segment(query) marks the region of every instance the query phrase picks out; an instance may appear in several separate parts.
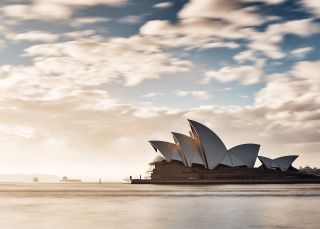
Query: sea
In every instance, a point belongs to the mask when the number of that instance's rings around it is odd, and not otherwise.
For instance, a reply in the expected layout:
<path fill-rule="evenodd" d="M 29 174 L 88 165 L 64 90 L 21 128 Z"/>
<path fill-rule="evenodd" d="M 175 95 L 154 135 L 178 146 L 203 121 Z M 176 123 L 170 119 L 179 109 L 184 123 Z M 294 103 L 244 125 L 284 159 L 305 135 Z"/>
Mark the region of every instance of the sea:
<path fill-rule="evenodd" d="M 260 185 L 136 185 L 117 183 L 61 183 L 57 184 L 41 183 L 0 183 L 0 229 L 101 229 L 124 228 L 144 229 L 191 228 L 199 229 L 206 228 L 220 228 L 224 229 L 235 228 L 320 228 L 320 184 Z"/>

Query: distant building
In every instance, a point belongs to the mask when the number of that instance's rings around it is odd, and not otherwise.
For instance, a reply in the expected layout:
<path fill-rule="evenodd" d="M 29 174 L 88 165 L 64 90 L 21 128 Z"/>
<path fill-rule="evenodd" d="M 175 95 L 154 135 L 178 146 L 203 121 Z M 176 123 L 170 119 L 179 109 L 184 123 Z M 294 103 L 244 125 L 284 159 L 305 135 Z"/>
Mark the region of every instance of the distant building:
<path fill-rule="evenodd" d="M 79 179 L 70 179 L 66 176 L 65 176 L 59 181 L 62 182 L 70 182 L 79 183 L 82 181 Z"/>
<path fill-rule="evenodd" d="M 174 143 L 162 141 L 149 141 L 156 152 L 156 155 L 153 161 L 149 163 L 150 167 L 147 172 L 146 179 L 132 179 L 131 183 L 228 183 L 278 183 L 315 182 L 319 182 L 319 176 L 300 173 L 291 165 L 298 156 L 294 155 L 285 156 L 274 159 L 258 156 L 260 145 L 251 143 L 238 145 L 229 149 L 228 150 L 223 142 L 211 129 L 200 123 L 189 119 L 191 130 L 188 136 L 183 134 L 172 132 Z M 257 156 L 262 164 L 259 168 L 254 168 Z"/>

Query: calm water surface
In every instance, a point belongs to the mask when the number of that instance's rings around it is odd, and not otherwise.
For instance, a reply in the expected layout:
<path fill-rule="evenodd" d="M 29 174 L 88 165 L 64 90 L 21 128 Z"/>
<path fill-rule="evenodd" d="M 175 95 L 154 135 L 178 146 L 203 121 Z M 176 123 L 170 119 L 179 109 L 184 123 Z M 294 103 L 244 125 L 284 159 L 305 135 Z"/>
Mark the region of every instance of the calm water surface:
<path fill-rule="evenodd" d="M 106 184 L 4 184 L 0 185 L 0 229 L 76 229 L 145 228 L 149 229 L 158 228 L 244 228 L 320 228 L 320 185 L 226 185 L 196 186 L 187 185 L 183 186 L 165 185 L 137 185 L 110 183 Z"/>

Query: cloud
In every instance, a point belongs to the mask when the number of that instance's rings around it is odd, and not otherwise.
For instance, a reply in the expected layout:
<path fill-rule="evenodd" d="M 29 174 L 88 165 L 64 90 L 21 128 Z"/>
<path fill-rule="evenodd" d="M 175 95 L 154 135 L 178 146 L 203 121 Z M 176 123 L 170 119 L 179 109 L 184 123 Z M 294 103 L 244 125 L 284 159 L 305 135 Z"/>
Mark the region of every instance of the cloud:
<path fill-rule="evenodd" d="M 319 77 L 320 71 L 320 61 L 303 61 L 295 64 L 291 71 L 289 73 L 275 74 L 272 75 L 267 78 L 267 83 L 266 87 L 259 91 L 255 100 L 257 106 L 262 106 L 266 107 L 279 108 L 283 106 L 288 106 L 291 104 L 293 104 L 301 109 L 300 115 L 307 110 L 311 113 L 311 111 L 319 112 L 318 108 L 320 104 L 319 96 L 320 86 L 320 81 Z M 291 121 L 296 116 L 298 117 L 300 113 L 296 112 L 291 114 L 292 116 L 288 117 Z M 302 109 L 300 108 L 305 107 Z"/>
<path fill-rule="evenodd" d="M 224 47 L 232 49 L 238 48 L 240 46 L 236 42 L 228 41 L 224 41 L 224 39 L 244 39 L 248 36 L 248 32 L 244 30 L 239 30 L 233 26 L 224 25 L 219 22 L 213 22 L 206 19 L 196 19 L 194 20 L 184 20 L 177 24 L 172 24 L 168 21 L 162 20 L 157 20 L 149 21 L 140 28 L 140 32 L 143 36 L 147 37 L 152 40 L 159 45 L 165 47 L 185 47 L 186 50 L 189 50 L 197 48 L 203 49 L 216 48 Z"/>
<path fill-rule="evenodd" d="M 248 46 L 253 50 L 261 52 L 267 56 L 267 57 L 275 59 L 279 59 L 285 57 L 285 53 L 283 53 L 279 47 L 279 43 L 281 42 L 286 34 L 293 34 L 297 36 L 306 37 L 310 36 L 320 31 L 319 29 L 319 25 L 315 24 L 312 20 L 308 19 L 304 19 L 300 20 L 294 20 L 281 23 L 273 24 L 267 27 L 266 31 L 262 32 L 253 32 L 249 38 L 250 42 Z"/>
<path fill-rule="evenodd" d="M 151 149 L 146 143 L 148 137 L 161 137 L 162 133 L 159 127 L 156 132 L 152 127 L 152 123 L 156 124 L 163 113 L 164 115 L 162 122 L 177 116 L 168 109 L 154 108 L 149 108 L 147 112 L 150 116 L 142 116 L 143 108 L 139 109 L 128 105 L 110 105 L 108 96 L 105 92 L 93 91 L 77 91 L 62 98 L 51 100 L 5 99 L 1 98 L 0 105 L 2 116 L 0 123 L 0 134 L 1 150 L 11 151 L 10 157 L 4 156 L 2 162 L 6 165 L 13 164 L 20 168 L 48 171 L 52 169 L 56 173 L 72 173 L 76 172 L 68 169 L 77 165 L 78 173 L 82 174 L 83 166 L 101 167 L 103 171 L 113 165 L 120 166 L 114 171 L 117 178 L 121 179 L 121 166 L 127 173 L 130 168 L 137 167 L 137 161 L 143 173 L 148 160 L 152 158 Z M 164 127 L 166 133 L 170 127 Z M 127 154 L 131 147 L 131 154 Z M 16 158 L 20 158 L 17 163 Z M 42 167 L 43 163 L 47 166 Z"/>
<path fill-rule="evenodd" d="M 284 2 L 287 0 L 242 0 L 242 2 L 260 2 L 268 4 L 279 4 Z"/>
<path fill-rule="evenodd" d="M 160 97 L 164 95 L 164 93 L 158 93 L 152 92 L 150 93 L 144 94 L 140 97 L 147 98 L 156 98 Z"/>
<path fill-rule="evenodd" d="M 195 119 L 208 125 L 221 136 L 229 147 L 246 142 L 255 142 L 262 145 L 260 154 L 273 157 L 280 154 L 300 154 L 299 163 L 303 164 L 311 162 L 317 165 L 320 161 L 313 153 L 320 148 L 320 140 L 319 61 L 299 61 L 287 72 L 277 73 L 263 77 L 263 62 L 261 58 L 267 57 L 275 59 L 283 58 L 287 54 L 279 47 L 287 33 L 305 38 L 320 31 L 315 20 L 306 19 L 283 22 L 275 22 L 270 16 L 260 16 L 258 7 L 246 7 L 251 0 L 211 1 L 198 0 L 188 2 L 178 14 L 177 22 L 173 23 L 165 20 L 153 20 L 145 23 L 140 29 L 140 34 L 122 38 L 103 38 L 97 31 L 89 30 L 73 31 L 56 35 L 39 31 L 32 31 L 24 33 L 10 33 L 10 39 L 18 41 L 23 40 L 42 41 L 51 43 L 32 45 L 24 50 L 23 57 L 30 57 L 31 64 L 4 65 L 0 66 L 0 152 L 11 152 L 2 156 L 1 172 L 14 165 L 21 169 L 80 175 L 85 171 L 93 171 L 94 175 L 109 174 L 119 179 L 130 174 L 143 172 L 154 155 L 153 149 L 146 142 L 151 139 L 173 141 L 170 131 L 189 132 L 187 118 Z M 262 87 L 254 96 L 254 104 L 245 106 L 197 106 L 185 109 L 179 108 L 155 107 L 150 103 L 138 106 L 120 103 L 103 89 L 113 84 L 133 86 L 148 80 L 179 74 L 193 70 L 193 64 L 182 56 L 189 50 L 214 48 L 225 47 L 231 49 L 241 48 L 239 53 L 233 57 L 239 63 L 233 66 L 216 68 L 206 72 L 205 83 L 215 80 L 223 83 L 238 82 L 246 85 L 264 81 Z M 99 22 L 106 22 L 109 18 L 93 17 L 82 17 L 72 18 L 76 11 L 97 4 L 106 4 L 110 6 L 120 6 L 127 1 L 103 1 L 39 0 L 23 4 L 12 4 L 1 8 L 1 19 L 6 23 L 11 20 L 59 20 L 76 27 Z M 167 93 L 162 91 L 142 94 L 140 98 L 149 99 L 164 96 L 177 96 L 207 101 L 211 95 L 208 91 L 201 90 L 179 90 Z M 301 57 L 309 51 L 311 47 L 306 47 L 293 50 L 288 54 Z M 257 0 L 267 4 L 279 4 L 280 0 Z M 8 32 L 5 24 L 0 29 L 4 35 Z M 228 87 L 216 92 L 225 93 L 232 89 Z M 256 30 L 255 25 L 265 25 L 262 30 Z M 183 48 L 177 51 L 174 47 Z M 171 54 L 167 50 L 174 50 Z M 266 21 L 271 23 L 265 26 Z"/>
<path fill-rule="evenodd" d="M 305 47 L 303 48 L 298 48 L 291 51 L 290 52 L 291 55 L 298 58 L 302 58 L 314 49 L 311 47 Z"/>
<path fill-rule="evenodd" d="M 241 0 L 224 1 L 220 0 L 213 1 L 207 0 L 200 0 L 198 1 L 189 1 L 178 13 L 178 22 L 174 23 L 164 20 L 154 20 L 146 22 L 140 29 L 140 33 L 145 36 L 153 37 L 162 45 L 166 47 L 185 47 L 186 50 L 197 48 L 210 48 L 225 47 L 233 49 L 245 44 L 248 48 L 247 52 L 243 52 L 234 58 L 239 62 L 243 62 L 246 60 L 253 60 L 258 55 L 274 59 L 281 59 L 287 55 L 281 49 L 280 45 L 286 35 L 290 34 L 302 37 L 308 37 L 320 31 L 319 25 L 311 19 L 292 20 L 283 22 L 270 23 L 264 31 L 259 31 L 252 27 L 279 19 L 278 17 L 270 16 L 264 16 L 258 13 L 258 7 L 244 7 Z M 260 1 L 269 4 L 277 4 L 284 1 Z M 243 41 L 240 44 L 239 40 Z"/>
<path fill-rule="evenodd" d="M 230 87 L 225 87 L 227 88 L 224 88 L 218 91 L 230 91 L 234 89 Z"/>
<path fill-rule="evenodd" d="M 0 48 L 2 48 L 6 47 L 6 45 L 5 41 L 1 40 L 0 41 Z"/>
<path fill-rule="evenodd" d="M 10 33 L 6 34 L 6 39 L 12 41 L 34 41 L 49 42 L 53 42 L 59 39 L 59 35 L 41 31 L 27 31 L 29 32 L 21 33 Z"/>
<path fill-rule="evenodd" d="M 76 0 L 78 1 L 70 0 L 35 0 L 32 2 L 45 3 L 60 4 L 74 6 L 85 6 L 100 5 L 98 4 L 104 5 L 116 7 L 117 6 L 122 6 L 124 5 L 129 1 L 125 0 L 92 0 L 88 1 L 84 0 Z"/>
<path fill-rule="evenodd" d="M 259 24 L 263 22 L 262 18 L 255 13 L 256 8 L 252 7 L 240 7 L 240 1 L 234 0 L 227 1 L 221 0 L 217 0 L 213 1 L 209 0 L 192 0 L 187 3 L 179 13 L 179 17 L 183 19 L 205 18 L 210 19 L 219 19 L 224 20 L 229 23 L 242 26 L 255 25 Z"/>
<path fill-rule="evenodd" d="M 42 20 L 46 21 L 55 20 L 59 20 L 69 18 L 72 14 L 72 10 L 68 6 L 48 3 L 37 3 L 29 5 L 25 4 L 15 4 L 3 6 L 1 9 L 2 12 L 6 17 L 11 18 L 18 20 Z"/>
<path fill-rule="evenodd" d="M 158 3 L 154 5 L 153 4 L 153 8 L 163 9 L 168 8 L 173 6 L 173 3 L 171 2 L 162 2 Z"/>
<path fill-rule="evenodd" d="M 142 16 L 138 15 L 127 15 L 127 16 L 120 18 L 118 21 L 123 24 L 137 24 L 141 22 L 142 22 L 143 18 Z"/>
<path fill-rule="evenodd" d="M 23 66 L 2 66 L 0 73 L 1 83 L 0 110 L 1 114 L 0 127 L 0 150 L 9 153 L 2 156 L 2 171 L 6 171 L 7 165 L 13 164 L 24 170 L 34 170 L 43 172 L 64 173 L 81 176 L 84 168 L 96 176 L 112 167 L 115 171 L 107 179 L 119 179 L 133 173 L 142 173 L 154 155 L 153 149 L 146 142 L 151 139 L 173 141 L 169 132 L 176 131 L 183 133 L 188 133 L 187 118 L 198 120 L 209 126 L 220 136 L 229 148 L 235 145 L 245 142 L 254 142 L 263 145 L 259 154 L 272 157 L 280 154 L 300 154 L 301 156 L 297 162 L 301 165 L 312 162 L 315 166 L 320 160 L 312 155 L 320 146 L 320 122 L 319 77 L 320 61 L 300 61 L 287 73 L 271 75 L 266 78 L 266 85 L 255 96 L 255 103 L 250 106 L 201 106 L 185 109 L 147 106 L 141 107 L 125 104 L 120 104 L 104 90 L 89 90 L 79 89 L 74 81 L 69 81 L 67 77 L 61 78 L 39 72 L 36 68 Z M 195 91 L 176 91 L 180 96 L 193 96 L 201 98 L 207 98 L 207 92 Z M 52 52 L 61 55 L 62 50 L 71 56 L 70 49 L 76 48 L 62 43 L 61 50 Z M 53 50 L 41 48 L 44 53 L 49 53 Z M 150 94 L 143 97 L 153 97 L 157 94 Z M 90 46 L 90 50 L 95 51 L 94 47 Z M 25 97 L 26 93 L 34 96 Z M 48 96 L 41 97 L 42 92 Z M 87 56 L 93 55 L 86 51 Z M 72 170 L 75 166 L 80 169 Z M 139 50 L 138 45 L 133 46 Z"/>
<path fill-rule="evenodd" d="M 75 9 L 77 9 L 80 7 L 87 7 L 96 5 L 100 4 L 115 7 L 122 6 L 126 4 L 128 0 L 94 0 L 90 1 L 82 0 L 73 1 L 69 0 L 33 0 L 27 4 L 14 4 L 6 5 L 0 8 L 0 10 L 6 17 L 11 18 L 18 20 L 41 20 L 46 21 L 67 19 L 71 17 Z"/>
<path fill-rule="evenodd" d="M 278 45 L 278 42 L 269 42 L 264 40 L 264 42 L 263 43 L 263 39 L 258 38 L 257 40 L 253 40 L 253 41 L 248 44 L 250 45 L 248 45 L 250 49 L 261 53 L 265 55 L 267 57 L 273 59 L 280 59 L 285 57 L 285 53 L 282 51 Z M 265 39 L 267 38 L 266 36 Z"/>
<path fill-rule="evenodd" d="M 237 54 L 233 57 L 234 61 L 235 59 L 236 61 L 241 63 L 247 61 L 253 61 L 257 59 L 257 56 L 256 51 L 252 50 L 247 50 L 243 51 Z"/>
<path fill-rule="evenodd" d="M 313 82 L 318 83 L 320 82 L 319 73 L 320 75 L 320 61 L 318 60 L 316 61 L 304 61 L 296 63 L 291 72 L 292 75 L 299 79 L 304 79 L 309 80 Z M 316 85 L 314 86 L 320 86 L 318 85 L 320 84 Z"/>
<path fill-rule="evenodd" d="M 207 100 L 211 97 L 210 96 L 209 92 L 205 91 L 185 91 L 179 90 L 175 92 L 178 97 L 182 97 L 191 96 L 199 100 Z"/>
<path fill-rule="evenodd" d="M 2 65 L 0 68 L 0 97 L 7 98 L 27 98 L 50 99 L 54 99 L 62 97 L 70 93 L 70 91 L 76 90 L 82 88 L 81 84 L 73 82 L 72 79 L 63 77 L 55 77 L 49 74 L 43 72 L 33 66 L 13 65 Z"/>
<path fill-rule="evenodd" d="M 21 65 L 17 66 L 13 65 L 5 65 L 0 67 L 0 87 L 2 96 L 47 98 L 46 99 L 58 98 L 63 96 L 74 90 L 89 86 L 98 86 L 112 82 L 124 84 L 126 86 L 133 86 L 138 84 L 147 79 L 157 79 L 166 75 L 189 71 L 193 64 L 189 61 L 177 58 L 168 53 L 161 51 L 152 43 L 148 44 L 145 40 L 138 37 L 105 39 L 93 36 L 72 41 L 34 45 L 25 49 L 24 56 L 32 58 L 33 64 L 28 66 Z"/>
<path fill-rule="evenodd" d="M 86 25 L 99 23 L 108 22 L 112 19 L 104 17 L 79 17 L 77 18 L 73 18 L 70 23 L 72 27 L 80 27 Z"/>
<path fill-rule="evenodd" d="M 268 26 L 266 30 L 261 32 L 247 26 L 258 25 L 274 19 L 259 15 L 256 8 L 250 7 L 242 7 L 241 1 L 237 0 L 227 1 L 219 0 L 215 1 L 203 0 L 199 1 L 190 1 L 178 12 L 179 22 L 174 24 L 164 20 L 155 20 L 146 22 L 140 29 L 140 33 L 145 36 L 154 37 L 160 45 L 171 47 L 177 47 L 186 46 L 186 50 L 196 48 L 210 48 L 225 47 L 233 49 L 240 47 L 239 43 L 229 40 L 239 39 L 246 40 L 248 48 L 247 52 L 243 52 L 234 58 L 239 62 L 243 62 L 246 60 L 253 60 L 258 53 L 273 59 L 279 59 L 285 57 L 285 53 L 281 49 L 279 44 L 283 39 L 286 34 L 293 34 L 297 36 L 307 37 L 319 32 L 319 26 L 310 19 L 295 20 L 279 23 L 275 23 Z M 280 3 L 282 1 L 263 1 L 272 4 Z"/>
<path fill-rule="evenodd" d="M 299 20 L 294 20 L 276 24 L 273 24 L 268 27 L 266 33 L 267 35 L 271 36 L 273 41 L 279 41 L 280 38 L 281 40 L 281 35 L 288 34 L 294 34 L 299 36 L 306 37 L 312 34 L 319 32 L 319 25 L 315 24 L 311 19 L 303 19 Z"/>
<path fill-rule="evenodd" d="M 240 45 L 238 43 L 234 42 L 222 42 L 216 41 L 218 42 L 210 42 L 209 44 L 209 42 L 205 44 L 200 46 L 199 48 L 203 49 L 216 48 L 221 48 L 223 47 L 231 49 L 235 49 L 240 47 Z"/>
<path fill-rule="evenodd" d="M 320 16 L 320 2 L 317 0 L 302 0 L 302 2 L 306 8 L 310 9 L 312 13 L 313 13 L 317 16 Z"/>
<path fill-rule="evenodd" d="M 230 39 L 247 39 L 253 30 L 252 28 L 246 28 L 248 26 L 261 24 L 269 19 L 256 13 L 257 9 L 253 7 L 244 7 L 241 5 L 241 1 L 235 0 L 230 1 L 216 0 L 217 1 L 204 0 L 194 1 L 192 0 L 185 4 L 182 9 L 178 12 L 178 23 L 172 23 L 166 20 L 154 20 L 146 22 L 140 29 L 140 33 L 145 36 L 153 37 L 162 45 L 168 47 L 186 47 L 186 49 L 201 48 L 201 49 L 226 47 L 231 49 L 238 48 L 240 45 Z"/>
<path fill-rule="evenodd" d="M 0 151 L 11 152 L 2 156 L 2 171 L 10 164 L 14 164 L 26 170 L 30 169 L 43 172 L 64 173 L 81 176 L 84 168 L 98 177 L 111 167 L 113 172 L 108 179 L 120 179 L 124 176 L 143 173 L 154 154 L 153 150 L 146 141 L 153 139 L 173 141 L 170 132 L 175 131 L 187 134 L 189 129 L 186 119 L 188 118 L 200 121 L 212 128 L 222 139 L 226 144 L 228 148 L 246 142 L 254 142 L 262 145 L 259 155 L 272 156 L 291 154 L 298 154 L 302 157 L 296 162 L 301 165 L 312 162 L 314 166 L 319 163 L 319 159 L 311 155 L 320 147 L 319 117 L 319 101 L 309 95 L 305 97 L 300 91 L 305 90 L 299 82 L 298 78 L 304 73 L 309 73 L 307 68 L 319 66 L 317 62 L 301 62 L 291 72 L 297 80 L 289 86 L 298 91 L 295 95 L 286 90 L 272 89 L 275 82 L 270 79 L 262 92 L 257 94 L 257 99 L 267 93 L 274 98 L 264 105 L 258 103 L 252 106 L 242 107 L 225 107 L 219 106 L 195 107 L 191 109 L 182 110 L 166 108 L 144 107 L 116 104 L 105 91 L 93 90 L 76 90 L 63 97 L 52 100 L 23 99 L 19 98 L 0 98 L 0 105 L 1 116 L 0 125 Z M 290 100 L 279 98 L 279 93 L 293 95 Z M 272 107 L 268 104 L 279 100 L 283 102 L 276 107 Z M 318 83 L 313 90 L 319 89 Z"/>
<path fill-rule="evenodd" d="M 182 34 L 191 35 L 195 33 L 203 35 L 218 35 L 223 33 L 227 27 L 218 22 L 208 22 L 207 20 L 199 19 L 184 21 L 178 24 L 172 24 L 168 21 L 164 20 L 157 20 L 149 21 L 144 25 L 140 28 L 140 32 L 145 35 L 175 35 L 177 34 L 184 35 Z M 192 28 L 193 30 L 195 32 L 192 32 Z"/>
<path fill-rule="evenodd" d="M 96 30 L 89 29 L 87 30 L 81 30 L 60 34 L 62 38 L 63 37 L 64 37 L 68 39 L 78 40 L 88 38 L 93 36 L 96 35 Z"/>
<path fill-rule="evenodd" d="M 264 64 L 264 60 L 258 60 L 256 66 L 252 66 L 246 65 L 234 67 L 223 67 L 218 70 L 213 70 L 207 71 L 205 74 L 205 78 L 201 82 L 205 84 L 208 83 L 213 79 L 220 81 L 218 82 L 226 83 L 234 81 L 238 81 L 242 84 L 247 85 L 258 83 L 263 75 L 263 70 L 262 68 Z"/>

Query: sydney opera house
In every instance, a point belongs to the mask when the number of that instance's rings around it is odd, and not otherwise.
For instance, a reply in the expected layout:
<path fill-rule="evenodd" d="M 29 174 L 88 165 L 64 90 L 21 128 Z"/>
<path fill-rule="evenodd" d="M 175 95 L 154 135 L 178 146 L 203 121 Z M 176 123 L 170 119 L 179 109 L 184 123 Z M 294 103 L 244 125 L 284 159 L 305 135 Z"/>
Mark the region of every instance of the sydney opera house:
<path fill-rule="evenodd" d="M 256 144 L 243 144 L 227 149 L 223 142 L 211 129 L 200 123 L 192 120 L 188 120 L 191 128 L 189 132 L 189 136 L 179 133 L 172 132 L 174 142 L 156 141 L 149 141 L 156 153 L 154 160 L 150 162 L 150 166 L 145 179 L 132 179 L 131 183 L 177 184 L 182 183 L 198 183 L 202 184 L 211 183 L 312 183 L 320 181 L 318 176 L 310 174 L 304 174 L 299 172 L 292 164 L 298 156 L 294 155 L 283 156 L 273 159 L 261 156 L 258 156 L 260 145 Z M 257 157 L 262 165 L 259 167 L 254 167 Z"/>

